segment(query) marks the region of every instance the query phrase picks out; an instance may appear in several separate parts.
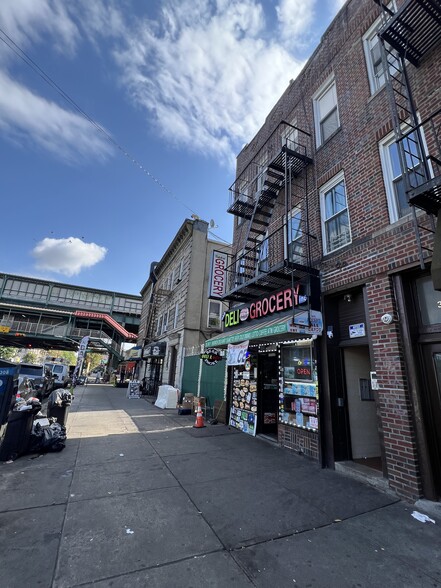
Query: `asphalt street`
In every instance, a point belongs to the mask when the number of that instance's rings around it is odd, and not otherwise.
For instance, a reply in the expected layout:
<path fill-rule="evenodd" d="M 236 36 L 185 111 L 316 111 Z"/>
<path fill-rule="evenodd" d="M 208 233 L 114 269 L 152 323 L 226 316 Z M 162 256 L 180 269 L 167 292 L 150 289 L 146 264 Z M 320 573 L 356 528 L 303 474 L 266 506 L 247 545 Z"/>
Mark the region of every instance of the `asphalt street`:
<path fill-rule="evenodd" d="M 113 587 L 180 587 L 293 587 L 441 587 L 441 516 L 428 515 L 435 522 L 423 522 L 411 516 L 414 511 L 424 514 L 424 509 L 337 472 L 323 469 L 303 456 L 219 424 L 194 429 L 194 416 L 179 416 L 176 409 L 161 410 L 145 399 L 127 399 L 125 390 L 101 384 L 77 388 L 67 423 L 68 438 L 65 449 L 58 453 L 24 456 L 11 463 L 0 463 L 0 588 L 44 587 L 63 588 L 82 586 Z"/>

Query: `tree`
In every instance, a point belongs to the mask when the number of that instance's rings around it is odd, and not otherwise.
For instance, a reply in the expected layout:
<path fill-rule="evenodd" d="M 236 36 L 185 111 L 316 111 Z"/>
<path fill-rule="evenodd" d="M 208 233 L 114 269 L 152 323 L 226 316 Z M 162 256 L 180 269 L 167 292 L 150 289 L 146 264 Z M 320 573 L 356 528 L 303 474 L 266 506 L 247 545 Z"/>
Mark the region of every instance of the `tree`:
<path fill-rule="evenodd" d="M 12 361 L 13 359 L 17 354 L 17 349 L 13 347 L 0 346 L 0 359 L 3 359 L 8 361 Z"/>
<path fill-rule="evenodd" d="M 101 360 L 105 358 L 107 354 L 93 353 L 87 352 L 85 360 L 85 362 L 87 366 L 87 372 L 89 373 L 92 371 L 101 364 Z"/>
<path fill-rule="evenodd" d="M 27 351 L 23 356 L 21 360 L 24 363 L 36 364 L 39 363 L 39 353 L 38 355 L 36 351 Z"/>
<path fill-rule="evenodd" d="M 63 358 L 64 359 L 64 363 L 68 365 L 75 365 L 77 361 L 77 353 L 73 351 L 67 351 L 53 350 L 54 349 L 47 351 L 46 355 L 59 358 Z"/>

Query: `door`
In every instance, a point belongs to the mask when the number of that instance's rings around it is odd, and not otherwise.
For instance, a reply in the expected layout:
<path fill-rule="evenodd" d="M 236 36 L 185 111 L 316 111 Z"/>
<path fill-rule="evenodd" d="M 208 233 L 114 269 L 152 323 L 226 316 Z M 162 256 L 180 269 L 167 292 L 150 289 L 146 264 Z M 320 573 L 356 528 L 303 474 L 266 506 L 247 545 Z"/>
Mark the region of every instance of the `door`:
<path fill-rule="evenodd" d="M 422 402 L 424 414 L 424 420 L 433 478 L 438 496 L 441 496 L 441 343 L 437 344 L 423 345 L 423 353 L 426 375 L 427 386 L 424 386 L 422 390 Z"/>
<path fill-rule="evenodd" d="M 258 359 L 258 378 L 259 386 L 258 409 L 258 418 L 257 429 L 260 434 L 277 434 L 278 411 L 279 397 L 279 378 L 277 352 L 265 354 L 259 354 Z"/>
<path fill-rule="evenodd" d="M 344 348 L 344 354 L 347 400 L 347 406 L 349 422 L 352 454 L 352 460 L 375 469 L 382 470 L 381 449 L 377 410 L 375 398 L 370 385 L 370 365 L 369 348 L 365 346 L 357 346 Z"/>

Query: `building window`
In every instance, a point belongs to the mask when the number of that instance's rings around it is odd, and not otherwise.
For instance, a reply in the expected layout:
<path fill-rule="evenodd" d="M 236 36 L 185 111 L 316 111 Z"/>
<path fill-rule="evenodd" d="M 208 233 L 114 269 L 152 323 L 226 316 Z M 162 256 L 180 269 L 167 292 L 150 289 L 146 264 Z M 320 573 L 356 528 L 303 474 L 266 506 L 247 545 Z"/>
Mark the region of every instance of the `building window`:
<path fill-rule="evenodd" d="M 162 333 L 166 333 L 168 329 L 168 313 L 166 310 L 163 314 L 162 325 Z"/>
<path fill-rule="evenodd" d="M 421 323 L 425 326 L 441 324 L 441 292 L 434 290 L 433 280 L 432 280 L 431 276 L 426 276 L 416 280 L 416 284 L 418 303 Z"/>
<path fill-rule="evenodd" d="M 208 319 L 208 328 L 220 328 L 221 322 L 221 318 L 222 306 L 221 302 L 209 300 Z"/>
<path fill-rule="evenodd" d="M 407 197 L 405 184 L 400 162 L 399 153 L 394 134 L 392 132 L 380 143 L 379 148 L 389 212 L 390 221 L 392 224 L 410 212 L 410 208 Z M 406 140 L 404 139 L 403 146 L 406 153 L 406 162 L 409 173 L 408 177 L 412 187 L 416 187 L 420 184 L 426 181 L 425 174 L 422 165 L 422 155 L 414 133 L 411 133 Z"/>
<path fill-rule="evenodd" d="M 320 191 L 320 195 L 322 212 L 322 223 L 324 250 L 325 255 L 346 245 L 351 242 L 351 235 L 344 177 L 342 172 L 332 180 L 323 186 Z"/>
<path fill-rule="evenodd" d="M 184 263 L 182 259 L 177 269 L 176 276 L 176 283 L 180 283 L 183 277 L 183 269 Z"/>
<path fill-rule="evenodd" d="M 257 159 L 255 163 L 256 176 L 255 195 L 255 199 L 259 198 L 261 193 L 264 188 L 264 184 L 266 176 L 267 162 L 267 153 L 262 153 Z"/>
<path fill-rule="evenodd" d="M 261 241 L 258 247 L 257 255 L 258 259 L 257 268 L 257 273 L 268 272 L 269 270 L 269 245 L 268 232 L 266 232 Z"/>
<path fill-rule="evenodd" d="M 317 147 L 326 142 L 329 138 L 340 126 L 339 119 L 336 88 L 335 81 L 331 80 L 326 83 L 314 97 L 314 110 L 316 137 Z"/>
<path fill-rule="evenodd" d="M 167 325 L 170 325 L 172 329 L 176 327 L 174 327 L 175 311 L 175 308 L 170 308 L 172 309 L 169 309 L 167 317 Z"/>
<path fill-rule="evenodd" d="M 373 94 L 381 88 L 385 83 L 386 79 L 381 54 L 381 44 L 377 32 L 384 22 L 381 16 L 373 24 L 363 37 L 363 43 L 367 67 L 369 81 L 371 94 Z M 395 2 L 391 2 L 388 7 L 391 10 L 396 11 Z M 398 60 L 394 60 L 393 67 L 398 67 Z M 391 55 L 389 55 L 389 60 L 391 59 Z"/>
<path fill-rule="evenodd" d="M 245 277 L 246 263 L 245 252 L 246 251 L 242 250 L 237 253 L 236 258 L 236 287 L 245 283 Z"/>
<path fill-rule="evenodd" d="M 289 213 L 287 226 L 285 223 L 285 233 L 287 229 L 287 236 L 285 235 L 285 259 L 293 263 L 302 264 L 303 258 L 303 250 L 302 237 L 303 233 L 302 228 L 302 219 L 301 210 L 296 207 Z M 288 251 L 286 251 L 286 244 L 288 247 Z M 284 217 L 284 223 L 286 218 Z"/>
<path fill-rule="evenodd" d="M 179 309 L 179 305 L 178 302 L 175 306 L 174 316 L 173 325 L 173 329 L 176 329 L 178 325 Z"/>
<path fill-rule="evenodd" d="M 157 328 L 157 335 L 161 335 L 162 331 L 162 323 L 163 317 L 161 316 L 158 317 Z"/>
<path fill-rule="evenodd" d="M 235 191 L 234 195 L 235 201 L 239 200 L 242 202 L 249 203 L 249 187 L 250 189 L 249 182 L 243 179 L 238 181 L 235 187 Z M 237 219 L 237 227 L 241 226 L 245 222 L 245 218 L 238 216 Z"/>

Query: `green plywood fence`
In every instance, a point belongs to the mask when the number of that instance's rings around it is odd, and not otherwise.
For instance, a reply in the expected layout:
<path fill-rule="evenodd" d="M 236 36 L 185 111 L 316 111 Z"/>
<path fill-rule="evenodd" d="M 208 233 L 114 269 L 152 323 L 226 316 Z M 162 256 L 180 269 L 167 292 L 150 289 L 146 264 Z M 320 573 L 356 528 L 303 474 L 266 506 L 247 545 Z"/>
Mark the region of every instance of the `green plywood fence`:
<path fill-rule="evenodd" d="M 184 366 L 182 380 L 182 393 L 191 393 L 197 395 L 198 384 L 199 366 L 200 360 L 199 356 L 190 356 L 184 358 Z"/>
<path fill-rule="evenodd" d="M 226 374 L 225 371 L 225 359 L 212 366 L 206 365 L 197 355 L 184 358 L 184 366 L 182 382 L 182 392 L 206 397 L 209 406 L 214 406 L 215 400 L 223 400 L 224 396 L 224 387 Z M 198 394 L 198 378 L 200 366 L 201 366 L 201 372 L 200 385 Z"/>

